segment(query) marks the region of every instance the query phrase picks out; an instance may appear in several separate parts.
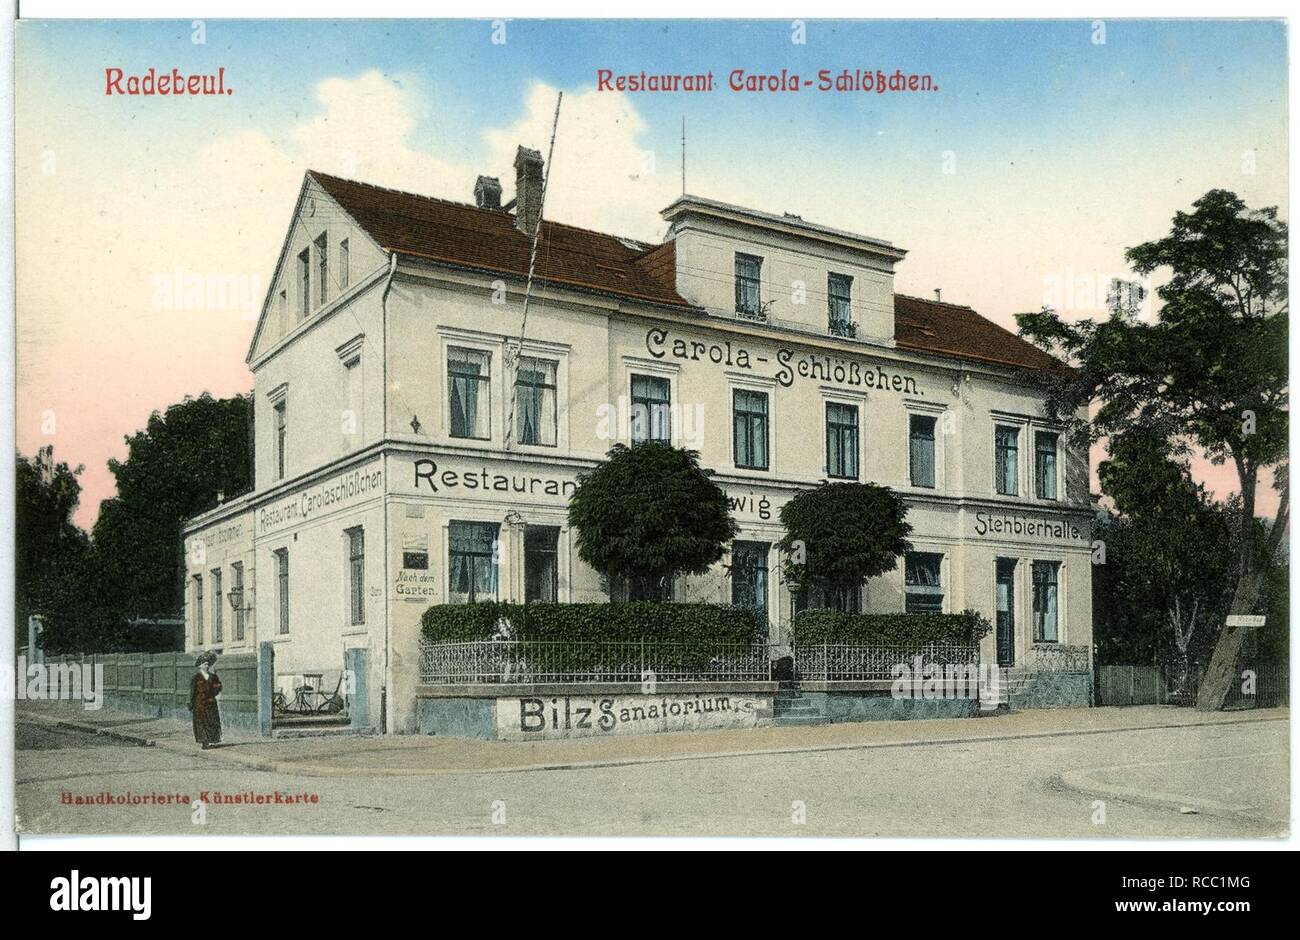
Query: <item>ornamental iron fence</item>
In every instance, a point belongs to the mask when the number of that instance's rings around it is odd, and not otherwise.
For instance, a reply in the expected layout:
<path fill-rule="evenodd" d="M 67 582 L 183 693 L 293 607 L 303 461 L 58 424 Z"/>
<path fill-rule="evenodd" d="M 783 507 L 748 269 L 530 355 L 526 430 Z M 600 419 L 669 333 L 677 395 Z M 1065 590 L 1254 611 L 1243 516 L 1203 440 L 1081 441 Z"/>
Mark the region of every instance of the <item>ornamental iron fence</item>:
<path fill-rule="evenodd" d="M 1030 647 L 1025 658 L 1024 669 L 1028 672 L 1053 672 L 1084 673 L 1092 671 L 1091 648 L 1085 645 L 1069 645 L 1050 643 L 1035 643 Z"/>
<path fill-rule="evenodd" d="M 582 641 L 486 640 L 443 642 L 422 641 L 420 652 L 420 681 L 424 684 L 638 683 L 652 677 L 655 681 L 768 681 L 771 677 L 770 645 L 763 643 L 716 642 L 702 643 L 644 639 L 623 641 Z"/>
<path fill-rule="evenodd" d="M 634 683 L 651 678 L 657 681 L 771 681 L 774 677 L 774 660 L 782 648 L 764 643 L 664 641 L 655 639 L 617 641 L 511 640 L 421 641 L 419 667 L 421 684 Z M 944 644 L 882 645 L 854 644 L 821 644 L 790 648 L 795 679 L 814 681 L 879 681 L 910 677 L 927 666 L 979 668 L 979 653 L 977 645 Z"/>
<path fill-rule="evenodd" d="M 879 681 L 921 677 L 927 666 L 979 668 L 979 648 L 973 644 L 936 644 L 886 645 L 826 643 L 794 647 L 793 653 L 795 676 L 802 681 Z"/>

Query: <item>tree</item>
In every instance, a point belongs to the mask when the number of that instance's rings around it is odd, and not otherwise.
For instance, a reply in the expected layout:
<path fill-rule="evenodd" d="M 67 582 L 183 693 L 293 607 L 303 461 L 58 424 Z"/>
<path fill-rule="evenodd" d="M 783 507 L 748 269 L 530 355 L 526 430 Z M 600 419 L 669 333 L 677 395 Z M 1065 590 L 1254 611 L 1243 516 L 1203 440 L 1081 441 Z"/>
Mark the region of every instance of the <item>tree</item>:
<path fill-rule="evenodd" d="M 1098 527 L 1097 535 L 1106 543 L 1106 565 L 1098 566 L 1094 577 L 1094 630 L 1101 659 L 1112 662 L 1175 662 L 1183 687 L 1191 680 L 1190 662 L 1211 648 L 1232 592 L 1222 573 L 1232 568 L 1234 553 L 1230 512 L 1209 498 L 1203 487 L 1193 481 L 1187 463 L 1170 457 L 1166 440 L 1139 428 L 1110 440 L 1110 457 L 1098 467 L 1103 494 L 1111 498 L 1119 515 Z"/>
<path fill-rule="evenodd" d="M 108 465 L 117 482 L 117 496 L 102 503 L 92 534 L 103 577 L 106 601 L 120 618 L 176 616 L 183 610 L 184 570 L 180 529 L 182 520 L 216 506 L 220 493 L 229 498 L 252 488 L 251 396 L 215 399 L 206 393 L 153 413 L 144 429 L 126 438 L 128 454 L 124 461 L 110 460 Z"/>
<path fill-rule="evenodd" d="M 894 569 L 898 556 L 908 550 L 911 525 L 906 522 L 907 507 L 893 491 L 880 485 L 825 481 L 816 488 L 800 492 L 781 508 L 780 518 L 787 532 L 779 544 L 785 556 L 784 570 L 787 581 L 796 584 L 810 596 L 843 610 L 856 611 L 859 589 L 867 579 Z"/>
<path fill-rule="evenodd" d="M 46 627 L 41 646 L 54 653 L 84 646 L 95 633 L 101 617 L 92 609 L 94 576 L 91 545 L 87 534 L 71 520 L 79 504 L 81 488 L 78 478 L 83 468 L 54 460 L 52 446 L 45 446 L 31 459 L 18 453 L 16 466 L 15 545 L 15 638 L 19 647 L 27 642 L 27 621 L 32 614 L 42 615 Z"/>
<path fill-rule="evenodd" d="M 1261 581 L 1255 511 L 1260 472 L 1271 470 L 1281 499 L 1278 512 L 1262 537 L 1265 558 L 1274 558 L 1285 533 L 1289 511 L 1287 452 L 1287 228 L 1273 207 L 1252 211 L 1233 192 L 1211 190 L 1194 203 L 1192 212 L 1176 212 L 1169 236 L 1131 248 L 1125 257 L 1140 276 L 1168 268 L 1169 280 L 1157 290 L 1161 303 L 1153 322 L 1140 319 L 1133 305 L 1116 302 L 1108 320 L 1067 322 L 1051 309 L 1017 316 L 1021 332 L 1042 347 L 1065 356 L 1076 369 L 1041 377 L 1048 389 L 1048 409 L 1060 420 L 1074 419 L 1082 407 L 1097 406 L 1092 421 L 1073 428 L 1080 441 L 1096 441 L 1136 427 L 1166 439 L 1175 455 L 1199 450 L 1214 462 L 1232 461 L 1237 471 L 1242 508 L 1236 535 L 1237 555 L 1230 576 L 1234 581 L 1228 614 L 1251 614 L 1259 598 Z M 1219 709 L 1230 682 L 1244 630 L 1225 626 L 1201 686 L 1198 708 Z"/>
<path fill-rule="evenodd" d="M 576 493 L 569 499 L 568 520 L 576 530 L 579 557 L 612 580 L 624 580 L 632 600 L 661 600 L 667 596 L 673 578 L 681 573 L 702 574 L 722 558 L 727 543 L 738 533 L 724 491 L 711 480 L 711 471 L 700 468 L 698 454 L 655 441 L 632 446 L 616 445 L 600 466 L 581 476 Z"/>

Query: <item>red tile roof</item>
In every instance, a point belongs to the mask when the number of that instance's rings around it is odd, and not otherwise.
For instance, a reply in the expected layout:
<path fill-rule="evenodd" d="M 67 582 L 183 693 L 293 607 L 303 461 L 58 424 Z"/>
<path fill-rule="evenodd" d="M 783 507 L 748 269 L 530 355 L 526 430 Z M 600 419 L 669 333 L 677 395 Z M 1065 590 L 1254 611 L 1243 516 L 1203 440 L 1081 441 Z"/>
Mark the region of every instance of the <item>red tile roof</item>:
<path fill-rule="evenodd" d="M 532 240 L 517 228 L 511 213 L 389 189 L 309 170 L 309 174 L 383 249 L 460 267 L 526 277 Z M 584 229 L 543 220 L 538 248 L 536 274 L 540 280 L 635 300 L 683 308 L 692 306 L 675 291 L 675 243 L 651 246 Z M 965 306 L 895 295 L 895 334 L 898 347 L 923 353 L 1043 371 L 1065 368 L 1063 363 Z"/>
<path fill-rule="evenodd" d="M 516 227 L 513 214 L 389 189 L 310 171 L 310 176 L 386 250 L 458 266 L 525 277 L 528 271 L 532 240 Z M 689 308 L 690 304 L 676 293 L 671 265 L 641 264 L 637 261 L 660 253 L 663 246 L 642 245 L 609 235 L 544 220 L 541 226 L 535 274 L 537 279 L 653 303 Z"/>
<path fill-rule="evenodd" d="M 1039 371 L 1056 371 L 1067 367 L 1064 363 L 1008 330 L 979 315 L 971 307 L 895 294 L 895 339 L 898 347 L 919 352 Z"/>

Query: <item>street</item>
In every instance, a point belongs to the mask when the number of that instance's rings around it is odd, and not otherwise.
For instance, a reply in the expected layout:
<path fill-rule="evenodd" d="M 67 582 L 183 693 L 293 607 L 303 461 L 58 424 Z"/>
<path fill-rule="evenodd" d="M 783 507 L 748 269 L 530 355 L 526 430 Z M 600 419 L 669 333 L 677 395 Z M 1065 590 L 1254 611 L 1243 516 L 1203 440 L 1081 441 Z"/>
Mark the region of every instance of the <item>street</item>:
<path fill-rule="evenodd" d="M 367 774 L 332 776 L 289 775 L 234 765 L 215 752 L 184 753 L 122 743 L 33 721 L 18 714 L 17 793 L 20 831 L 27 833 L 402 834 L 611 835 L 752 835 L 924 837 L 1265 838 L 1283 836 L 1289 827 L 1288 721 L 1270 721 L 796 753 L 760 753 L 587 768 L 394 776 Z M 120 796 L 168 795 L 172 803 L 67 806 L 63 798 L 92 798 L 106 790 Z M 227 796 L 255 793 L 273 796 L 263 804 L 218 802 L 217 791 Z M 209 790 L 202 822 L 196 822 L 190 801 Z M 274 803 L 275 792 L 301 801 Z"/>

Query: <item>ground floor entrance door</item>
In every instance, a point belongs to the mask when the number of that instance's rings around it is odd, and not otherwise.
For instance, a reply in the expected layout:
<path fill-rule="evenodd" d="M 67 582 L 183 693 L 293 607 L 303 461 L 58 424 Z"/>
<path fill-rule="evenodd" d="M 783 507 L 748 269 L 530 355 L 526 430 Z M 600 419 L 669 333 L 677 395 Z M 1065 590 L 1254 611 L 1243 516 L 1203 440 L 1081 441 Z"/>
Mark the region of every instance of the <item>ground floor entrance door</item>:
<path fill-rule="evenodd" d="M 1014 580 L 1016 565 L 1015 559 L 998 559 L 996 575 L 996 641 L 998 662 L 999 666 L 1011 666 L 1015 664 Z"/>

